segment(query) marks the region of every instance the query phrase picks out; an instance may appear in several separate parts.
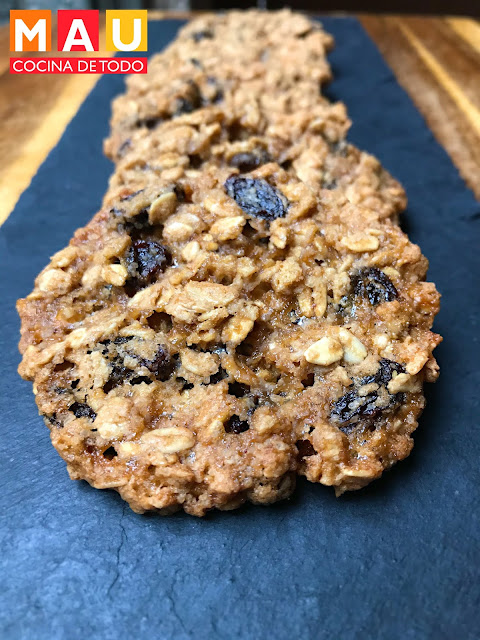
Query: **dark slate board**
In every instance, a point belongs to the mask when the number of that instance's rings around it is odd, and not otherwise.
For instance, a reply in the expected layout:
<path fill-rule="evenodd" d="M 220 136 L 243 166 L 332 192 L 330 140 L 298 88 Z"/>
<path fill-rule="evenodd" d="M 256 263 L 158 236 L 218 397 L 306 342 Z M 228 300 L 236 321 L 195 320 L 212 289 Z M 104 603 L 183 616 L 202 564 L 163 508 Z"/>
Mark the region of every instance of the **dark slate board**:
<path fill-rule="evenodd" d="M 443 294 L 443 306 L 435 328 L 446 337 L 437 354 L 443 371 L 438 384 L 428 390 L 429 405 L 422 418 L 413 456 L 362 492 L 335 499 L 332 490 L 300 481 L 295 499 L 269 508 L 247 506 L 237 512 L 211 514 L 202 521 L 180 514 L 167 518 L 134 515 L 114 492 L 97 491 L 68 479 L 64 464 L 50 445 L 47 429 L 37 414 L 30 385 L 16 376 L 19 322 L 14 307 L 15 300 L 29 292 L 35 275 L 45 265 L 48 256 L 66 244 L 75 228 L 86 223 L 99 206 L 112 165 L 101 154 L 102 137 L 106 136 L 111 98 L 122 89 L 122 78 L 110 76 L 100 80 L 0 231 L 0 295 L 2 372 L 1 399 L 1 540 L 0 635 L 4 638 L 22 638 L 38 640 L 100 638 L 121 640 L 139 637 L 170 638 L 311 639 L 473 639 L 479 637 L 478 459 L 480 450 L 478 341 L 480 308 L 478 296 L 480 207 L 356 20 L 325 18 L 325 27 L 335 35 L 338 45 L 331 57 L 335 78 L 328 95 L 345 101 L 354 123 L 349 139 L 377 156 L 406 187 L 411 202 L 406 218 L 409 233 L 431 260 L 430 276 Z M 150 24 L 150 52 L 161 48 L 175 35 L 179 21 Z"/>

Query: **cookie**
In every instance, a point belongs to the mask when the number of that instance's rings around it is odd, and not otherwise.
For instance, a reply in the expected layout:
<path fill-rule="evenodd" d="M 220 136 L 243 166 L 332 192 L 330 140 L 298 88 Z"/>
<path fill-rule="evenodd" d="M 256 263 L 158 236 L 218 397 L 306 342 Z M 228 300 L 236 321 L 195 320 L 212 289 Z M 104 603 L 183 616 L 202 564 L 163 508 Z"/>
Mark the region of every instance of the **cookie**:
<path fill-rule="evenodd" d="M 111 184 L 121 186 L 135 181 L 139 189 L 164 171 L 180 167 L 189 170 L 206 161 L 217 162 L 221 157 L 238 164 L 241 171 L 251 169 L 270 159 L 296 175 L 313 189 L 342 189 L 352 202 L 375 208 L 383 216 L 396 216 L 405 208 L 406 198 L 403 189 L 374 158 L 347 143 L 346 136 L 350 123 L 343 104 L 331 104 L 320 95 L 321 87 L 331 76 L 325 53 L 333 43 L 317 24 L 287 11 L 272 14 L 251 11 L 204 18 L 195 21 L 182 30 L 179 39 L 165 51 L 152 59 L 147 77 L 135 76 L 130 79 L 127 92 L 114 102 L 111 137 L 105 143 L 105 151 L 118 165 Z M 199 40 L 194 34 L 211 34 Z M 246 48 L 246 40 L 253 44 Z"/>
<path fill-rule="evenodd" d="M 439 371 L 432 353 L 441 338 L 430 331 L 440 300 L 434 285 L 425 281 L 428 262 L 397 225 L 396 216 L 404 204 L 404 192 L 374 159 L 345 142 L 348 119 L 342 105 L 329 106 L 320 96 L 311 111 L 279 112 L 245 134 L 224 104 L 210 104 L 158 123 L 148 134 L 138 128 L 120 155 L 102 209 L 40 273 L 31 294 L 17 303 L 22 322 L 20 374 L 34 383 L 37 404 L 72 478 L 86 480 L 98 488 L 114 488 L 137 512 L 156 510 L 166 514 L 179 509 L 201 517 L 211 508 L 232 509 L 247 501 L 265 505 L 292 494 L 297 473 L 334 488 L 337 494 L 361 488 L 411 451 L 412 435 L 424 405 L 423 383 L 435 380 Z M 175 47 L 194 46 L 198 23 L 184 30 Z M 226 25 L 245 24 L 245 38 L 252 16 L 235 13 L 222 18 Z M 285 20 L 286 13 L 262 14 L 262 31 Z M 200 28 L 211 29 L 220 18 L 204 17 Z"/>
<path fill-rule="evenodd" d="M 177 39 L 164 52 L 150 59 L 148 77 L 131 77 L 127 82 L 127 92 L 113 103 L 112 136 L 106 147 L 108 153 L 114 157 L 121 153 L 128 140 L 129 134 L 139 129 L 146 133 L 162 122 L 211 104 L 236 101 L 240 119 L 245 126 L 258 127 L 260 115 L 257 108 L 248 107 L 250 96 L 254 100 L 260 96 L 264 110 L 281 113 L 287 108 L 293 113 L 298 107 L 318 103 L 321 87 L 330 77 L 330 68 L 326 59 L 326 52 L 333 44 L 332 38 L 323 31 L 318 23 L 313 23 L 304 17 L 287 11 L 270 14 L 258 11 L 247 11 L 199 18 L 182 29 Z M 230 104 L 226 110 L 231 112 L 235 105 Z"/>
<path fill-rule="evenodd" d="M 427 262 L 392 220 L 380 220 L 376 212 L 327 195 L 320 198 L 273 163 L 245 176 L 211 166 L 163 194 L 151 188 L 124 196 L 96 216 L 38 277 L 33 293 L 18 304 L 22 320 L 22 375 L 34 381 L 38 406 L 51 429 L 53 443 L 66 462 L 72 478 L 84 478 L 97 487 L 116 488 L 135 510 L 182 508 L 198 516 L 213 507 L 230 508 L 244 501 L 270 502 L 290 493 L 296 471 L 312 480 L 335 486 L 338 492 L 361 487 L 410 451 L 418 416 L 423 406 L 422 382 L 436 377 L 436 366 L 431 353 L 439 338 L 429 330 L 439 299 L 433 285 L 423 282 Z"/>

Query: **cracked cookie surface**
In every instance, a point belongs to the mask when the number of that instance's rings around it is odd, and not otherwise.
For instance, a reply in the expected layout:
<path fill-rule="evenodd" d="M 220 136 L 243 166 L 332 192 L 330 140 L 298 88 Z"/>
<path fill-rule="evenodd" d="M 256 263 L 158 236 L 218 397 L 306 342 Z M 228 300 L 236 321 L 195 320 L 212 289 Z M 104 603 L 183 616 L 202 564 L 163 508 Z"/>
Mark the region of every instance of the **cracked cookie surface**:
<path fill-rule="evenodd" d="M 84 478 L 97 488 L 115 488 L 136 511 L 159 510 L 166 514 L 179 508 L 199 516 L 211 508 L 232 509 L 247 501 L 268 503 L 291 495 L 297 474 L 333 487 L 339 493 L 364 486 L 410 452 L 413 432 L 424 405 L 423 382 L 435 380 L 439 371 L 432 353 L 440 338 L 430 330 L 440 300 L 433 284 L 425 282 L 427 261 L 395 223 L 405 195 L 374 159 L 343 142 L 348 123 L 343 107 L 329 105 L 318 95 L 316 109 L 279 112 L 266 123 L 242 136 L 221 102 L 198 107 L 150 127 L 131 128 L 122 117 L 106 146 L 120 150 L 127 130 L 130 137 L 117 162 L 102 209 L 40 273 L 32 293 L 18 303 L 22 326 L 20 374 L 34 382 L 37 404 L 72 478 Z M 194 47 L 219 46 L 211 34 L 243 21 L 245 39 L 255 23 L 261 31 L 275 30 L 290 14 L 233 13 L 221 18 L 208 16 L 187 26 L 173 47 L 187 56 Z M 298 36 L 309 22 L 300 16 L 283 28 L 305 43 L 311 35 Z M 153 86 L 164 72 L 160 56 L 154 65 Z M 311 32 L 326 48 L 329 37 L 315 29 Z M 138 88 L 139 94 L 151 91 L 148 79 Z M 144 97 L 126 94 L 134 102 Z"/>

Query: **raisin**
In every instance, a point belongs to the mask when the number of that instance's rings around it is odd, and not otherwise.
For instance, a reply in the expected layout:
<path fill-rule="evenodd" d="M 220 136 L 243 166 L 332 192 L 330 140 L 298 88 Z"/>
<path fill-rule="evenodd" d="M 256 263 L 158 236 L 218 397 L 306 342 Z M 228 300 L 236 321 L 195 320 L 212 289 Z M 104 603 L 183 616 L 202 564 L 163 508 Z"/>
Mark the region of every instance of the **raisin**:
<path fill-rule="evenodd" d="M 84 403 L 74 402 L 68 409 L 74 414 L 76 418 L 86 417 L 94 421 L 96 417 L 96 413 L 88 404 Z"/>
<path fill-rule="evenodd" d="M 204 39 L 213 39 L 214 35 L 212 31 L 207 29 L 205 29 L 192 33 L 191 38 L 197 43 Z"/>
<path fill-rule="evenodd" d="M 405 372 L 404 366 L 399 363 L 384 358 L 379 361 L 379 370 L 373 375 L 367 376 L 357 381 L 356 388 L 349 391 L 341 397 L 334 403 L 331 416 L 334 420 L 343 424 L 339 428 L 348 434 L 359 420 L 366 418 L 371 422 L 385 411 L 391 409 L 405 401 L 405 394 L 399 393 L 393 395 L 388 393 L 388 401 L 385 405 L 385 400 L 381 403 L 379 399 L 379 395 L 377 391 L 373 391 L 365 396 L 360 396 L 357 391 L 357 388 L 371 383 L 375 383 L 386 388 L 393 375 L 393 371 L 400 373 Z"/>
<path fill-rule="evenodd" d="M 106 340 L 104 341 L 100 341 L 100 344 L 105 345 L 105 348 L 101 351 L 102 355 L 107 355 L 109 350 L 108 347 L 108 343 L 109 345 L 111 341 L 110 340 Z"/>
<path fill-rule="evenodd" d="M 250 391 L 250 387 L 247 385 L 236 381 L 228 384 L 228 393 L 238 398 L 243 397 Z"/>
<path fill-rule="evenodd" d="M 287 202 L 285 198 L 273 187 L 267 181 L 260 179 L 244 178 L 232 176 L 225 183 L 225 188 L 228 195 L 233 198 L 245 213 L 257 217 L 270 221 L 285 215 Z"/>
<path fill-rule="evenodd" d="M 376 383 L 385 386 L 387 386 L 393 376 L 393 372 L 401 373 L 405 373 L 405 369 L 403 365 L 397 362 L 383 358 L 379 362 L 379 369 L 375 374 L 364 377 L 365 378 L 360 379 L 359 384 L 361 386 L 372 383 Z"/>
<path fill-rule="evenodd" d="M 241 152 L 232 156 L 229 162 L 231 166 L 238 168 L 241 173 L 244 173 L 252 171 L 258 167 L 271 161 L 271 158 L 267 151 L 263 149 L 259 149 L 252 152 Z"/>
<path fill-rule="evenodd" d="M 134 372 L 130 369 L 124 366 L 121 358 L 117 357 L 113 362 L 111 371 L 109 377 L 107 381 L 103 386 L 103 391 L 107 394 L 113 389 L 119 386 L 129 379 L 133 374 Z"/>
<path fill-rule="evenodd" d="M 353 289 L 355 295 L 360 297 L 367 298 L 372 305 L 377 305 L 384 302 L 389 302 L 394 300 L 398 297 L 398 293 L 394 285 L 384 272 L 375 267 L 364 267 L 351 276 L 351 282 Z"/>
<path fill-rule="evenodd" d="M 394 361 L 389 360 L 385 358 L 382 358 L 379 363 L 380 367 L 375 377 L 375 381 L 386 386 L 392 378 L 394 372 L 401 373 L 405 373 L 405 369 L 403 365 Z"/>
<path fill-rule="evenodd" d="M 305 457 L 313 456 L 317 453 L 312 444 L 309 440 L 300 440 L 295 443 L 298 450 L 298 457 L 300 461 Z"/>
<path fill-rule="evenodd" d="M 140 211 L 133 217 L 128 220 L 128 221 L 134 228 L 138 230 L 142 230 L 147 227 L 151 226 L 148 219 L 148 210 L 145 208 Z"/>
<path fill-rule="evenodd" d="M 132 244 L 127 253 L 126 259 L 129 272 L 131 277 L 127 281 L 125 288 L 128 295 L 133 295 L 139 290 L 153 283 L 157 275 L 165 270 L 171 263 L 172 258 L 168 249 L 155 241 L 141 240 L 136 239 Z"/>
<path fill-rule="evenodd" d="M 148 384 L 146 385 L 152 384 L 152 380 L 149 378 L 145 376 L 140 376 L 133 378 L 130 380 L 130 384 L 133 385 L 137 385 L 143 383 Z"/>
<path fill-rule="evenodd" d="M 224 425 L 224 428 L 227 433 L 232 433 L 239 434 L 248 430 L 249 426 L 248 422 L 241 419 L 238 415 L 234 414 L 228 420 Z"/>
<path fill-rule="evenodd" d="M 346 426 L 340 427 L 341 430 L 347 432 L 351 430 L 352 425 L 348 424 L 356 417 L 372 417 L 380 413 L 383 409 L 377 406 L 376 402 L 378 398 L 376 390 L 366 396 L 359 396 L 356 390 L 350 390 L 335 402 L 331 413 L 332 417 Z"/>
<path fill-rule="evenodd" d="M 198 86 L 195 82 L 191 81 L 188 86 L 187 95 L 177 98 L 175 104 L 175 109 L 172 117 L 177 117 L 181 115 L 190 113 L 201 107 L 204 101 L 200 90 Z"/>
<path fill-rule="evenodd" d="M 122 357 L 117 356 L 113 362 L 111 371 L 108 379 L 103 387 L 103 391 L 107 393 L 126 382 L 132 385 L 137 385 L 142 383 L 151 384 L 152 380 L 147 376 L 135 376 L 135 371 L 124 366 Z M 159 381 L 166 381 L 171 375 L 176 366 L 176 362 L 175 357 L 171 357 L 168 351 L 164 346 L 160 346 L 154 359 L 153 360 L 139 359 L 139 365 L 146 367 Z"/>
<path fill-rule="evenodd" d="M 177 364 L 175 357 L 172 357 L 166 347 L 160 345 L 154 359 L 150 361 L 148 360 L 143 360 L 142 364 L 147 367 L 150 372 L 160 381 L 165 381 L 170 378 Z"/>
<path fill-rule="evenodd" d="M 123 224 L 123 230 L 134 240 L 139 240 L 142 232 L 151 227 L 148 217 L 148 213 L 147 209 L 142 209 L 138 214 L 130 218 L 126 219 Z M 118 231 L 122 231 L 122 227 L 121 226 Z"/>
<path fill-rule="evenodd" d="M 187 380 L 182 377 L 178 377 L 177 376 L 176 381 L 182 384 L 182 391 L 193 389 L 194 385 L 193 383 L 189 383 Z"/>
<path fill-rule="evenodd" d="M 56 413 L 51 414 L 53 415 L 45 415 L 45 417 L 49 422 L 51 425 L 56 427 L 57 428 L 62 428 L 63 426 L 60 421 L 56 418 Z"/>

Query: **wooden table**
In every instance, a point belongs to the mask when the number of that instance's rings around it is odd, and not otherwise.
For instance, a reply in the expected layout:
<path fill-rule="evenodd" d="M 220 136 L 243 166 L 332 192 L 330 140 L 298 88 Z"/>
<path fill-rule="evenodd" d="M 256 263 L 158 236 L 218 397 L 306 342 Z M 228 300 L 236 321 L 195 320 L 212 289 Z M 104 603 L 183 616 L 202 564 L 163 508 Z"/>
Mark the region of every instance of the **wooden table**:
<path fill-rule="evenodd" d="M 466 18 L 414 17 L 359 15 L 360 20 L 393 70 L 399 82 L 407 91 L 427 121 L 435 136 L 448 152 L 464 178 L 480 200 L 480 22 Z M 0 224 L 6 219 L 45 157 L 61 136 L 66 126 L 97 81 L 99 76 L 21 75 L 9 75 L 9 35 L 7 26 L 0 27 Z M 150 12 L 151 20 L 166 17 L 189 17 L 181 14 Z M 105 52 L 94 52 L 96 56 L 112 55 Z M 105 41 L 100 33 L 100 42 Z"/>

